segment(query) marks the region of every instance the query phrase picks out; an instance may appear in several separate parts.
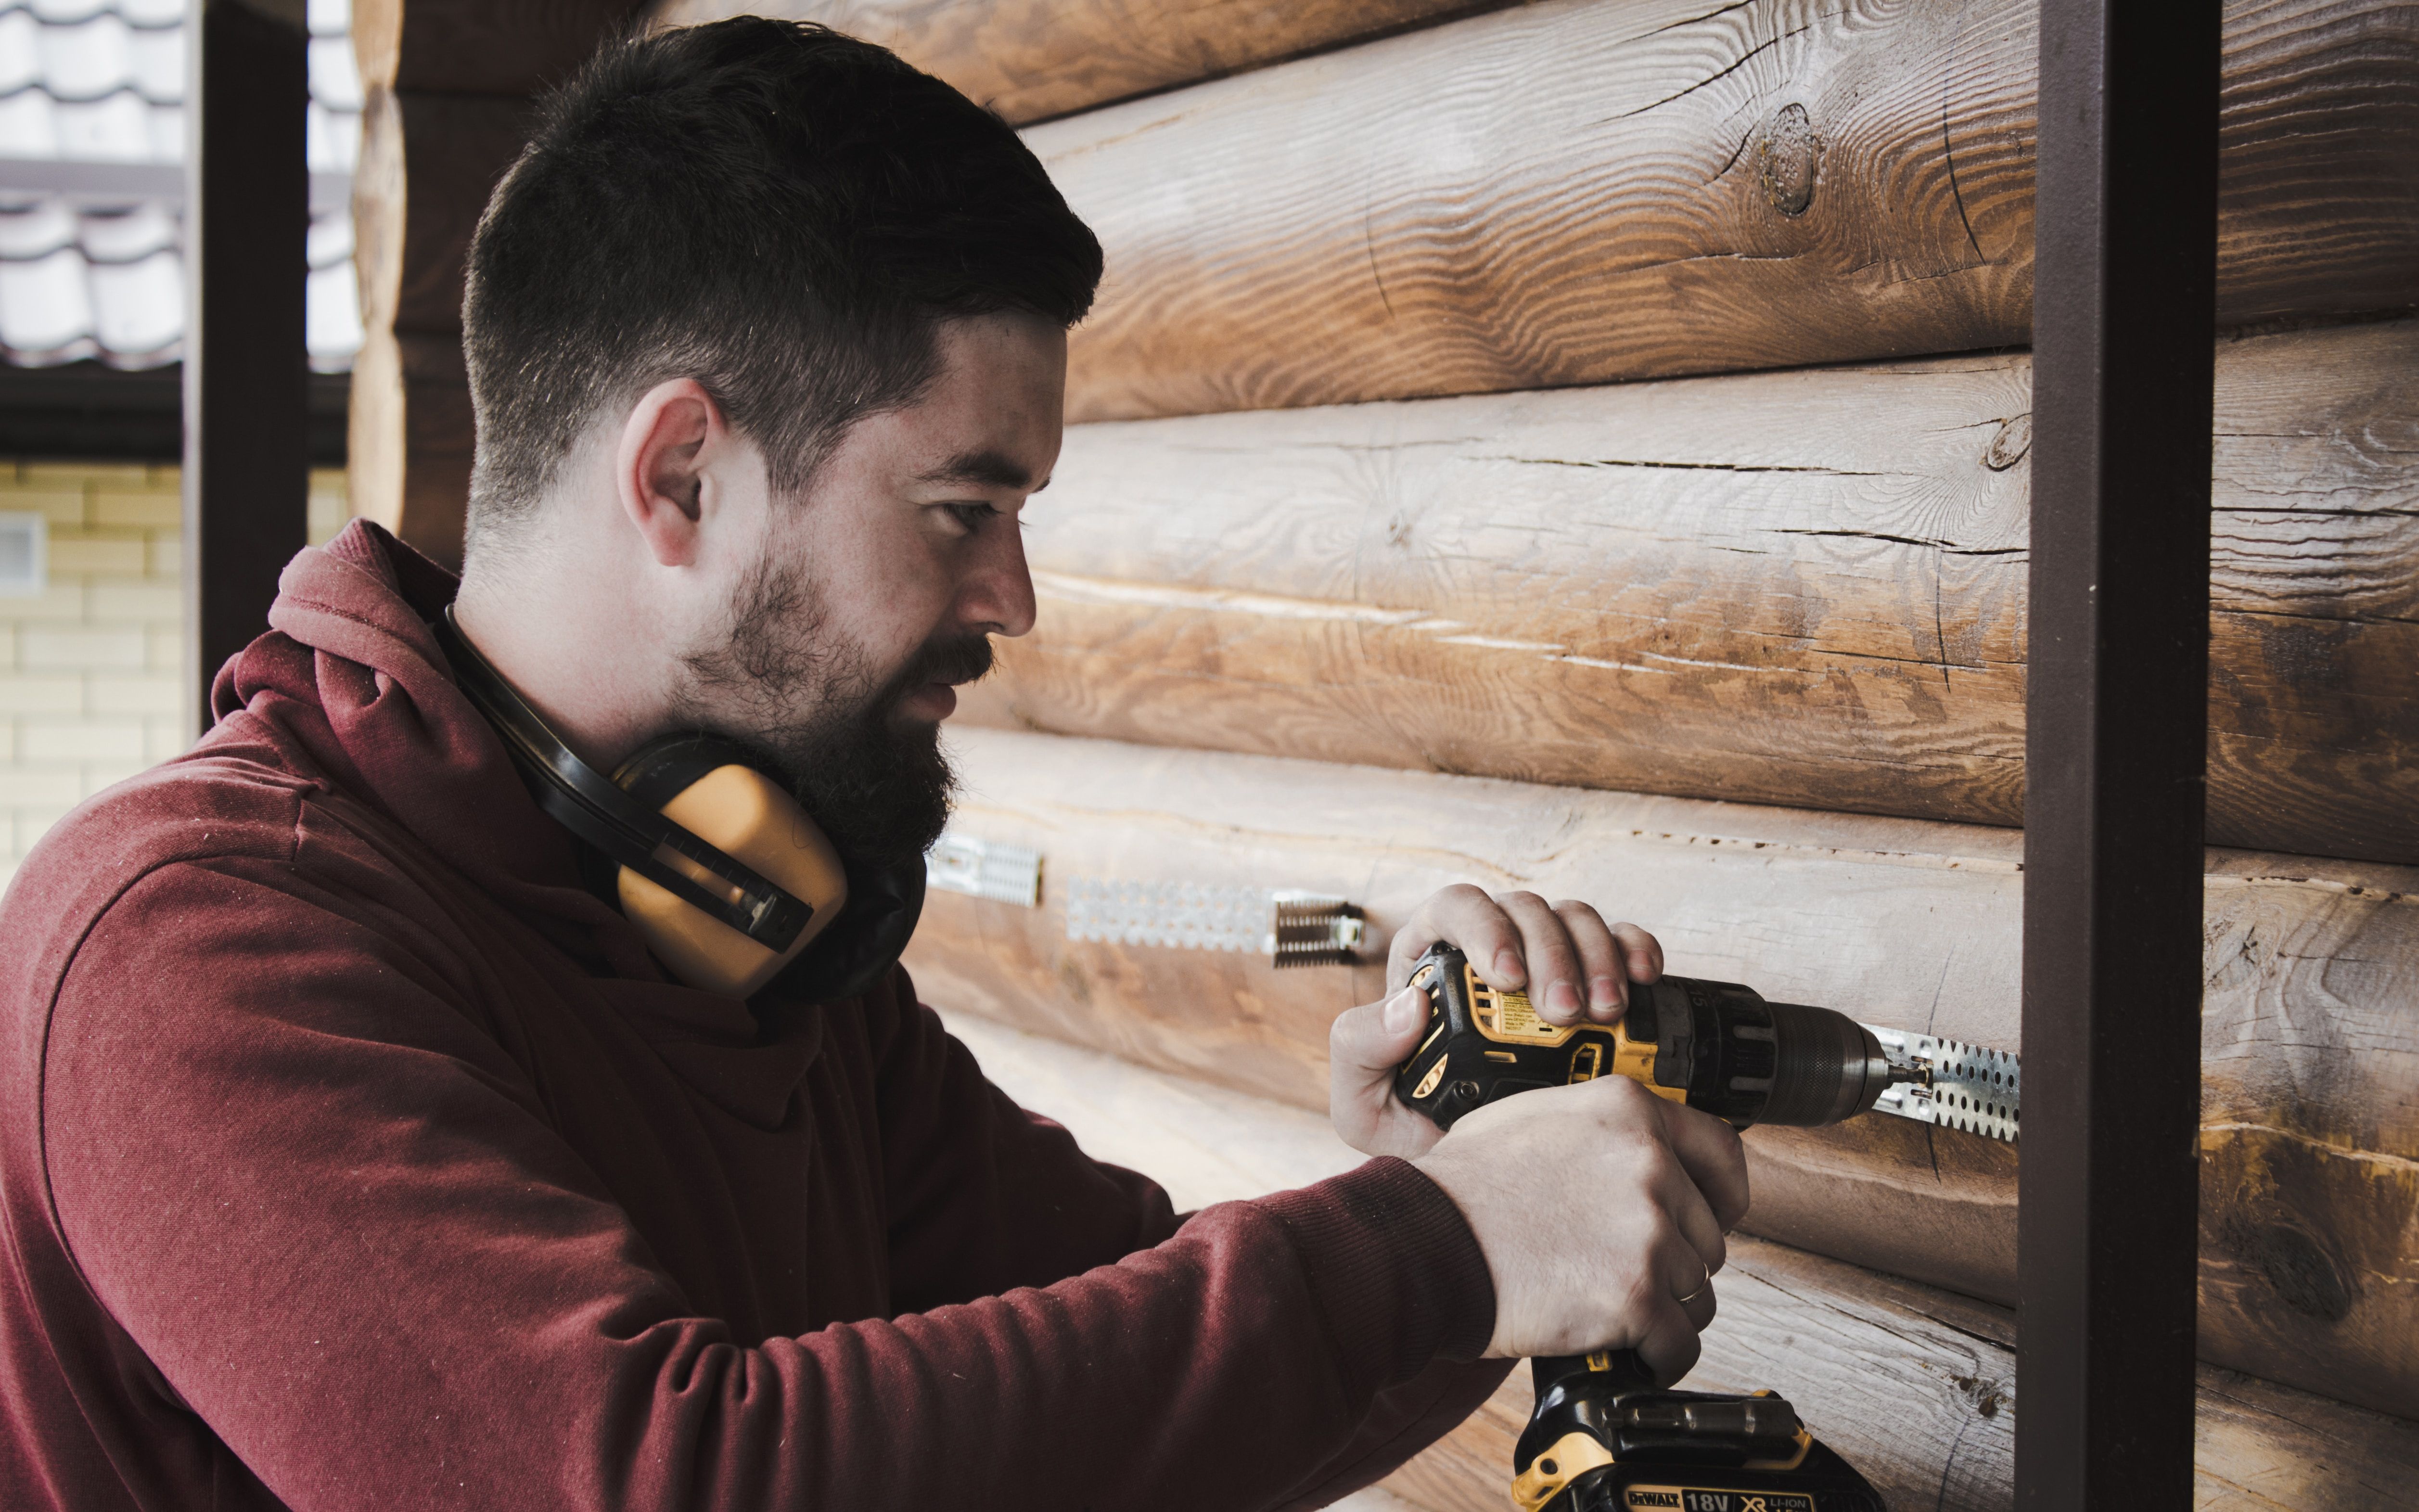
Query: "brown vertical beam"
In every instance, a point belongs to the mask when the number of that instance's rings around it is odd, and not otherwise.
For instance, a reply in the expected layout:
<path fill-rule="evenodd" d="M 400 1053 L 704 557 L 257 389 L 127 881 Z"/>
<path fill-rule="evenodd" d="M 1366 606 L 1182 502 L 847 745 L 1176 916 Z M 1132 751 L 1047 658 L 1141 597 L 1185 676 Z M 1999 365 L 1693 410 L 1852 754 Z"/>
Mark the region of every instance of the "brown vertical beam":
<path fill-rule="evenodd" d="M 2020 1414 L 2015 1451 L 2017 1503 L 2026 1512 L 2182 1512 L 2193 1492 L 2196 1143 L 2210 556 L 2220 8 L 2128 0 L 2042 0 L 2037 227 L 2022 1034 L 2027 1089 L 2018 1217 Z"/>
<path fill-rule="evenodd" d="M 223 662 L 264 630 L 281 569 L 307 542 L 309 381 L 304 318 L 309 187 L 304 138 L 307 95 L 304 0 L 201 0 L 189 46 L 185 235 L 188 289 L 184 363 L 184 563 L 187 674 L 201 728 L 208 723 L 208 685 Z"/>

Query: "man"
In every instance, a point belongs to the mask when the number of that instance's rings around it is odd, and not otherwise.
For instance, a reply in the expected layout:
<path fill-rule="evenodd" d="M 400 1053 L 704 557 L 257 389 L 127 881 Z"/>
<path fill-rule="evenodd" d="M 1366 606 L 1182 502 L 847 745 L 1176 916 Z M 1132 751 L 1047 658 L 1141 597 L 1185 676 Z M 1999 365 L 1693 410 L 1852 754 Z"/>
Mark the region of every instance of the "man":
<path fill-rule="evenodd" d="M 0 1502 L 11 1508 L 790 1507 L 1253 1508 L 1323 1503 L 1383 1473 L 1474 1407 L 1514 1356 L 1635 1344 L 1668 1379 L 1690 1365 L 1746 1180 L 1731 1132 L 1618 1079 L 1513 1099 L 1440 1138 L 1386 1091 L 1419 1026 L 1408 994 L 1346 1014 L 1334 1030 L 1334 1120 L 1372 1163 L 1309 1189 L 1178 1218 L 1148 1180 L 1097 1163 L 990 1087 L 895 967 L 859 997 L 823 1003 L 788 977 L 744 1003 L 673 981 L 523 784 L 442 648 L 445 621 L 597 771 L 668 732 L 712 731 L 781 770 L 855 871 L 914 864 L 948 811 L 936 722 L 1034 610 L 1016 520 L 1058 453 L 1066 328 L 1089 306 L 1101 255 L 1028 153 L 1000 123 L 884 53 L 820 29 L 750 19 L 619 46 L 556 99 L 479 229 L 465 316 L 480 444 L 461 584 L 365 526 L 289 566 L 269 632 L 220 673 L 202 746 L 71 815 L 25 864 L 6 901 L 0 1156 L 8 1264 L 0 1287 Z M 1654 941 L 1585 907 L 1449 888 L 1397 933 L 1394 980 L 1430 940 L 1451 939 L 1559 1020 L 1618 1014 L 1626 979 L 1658 969 Z"/>

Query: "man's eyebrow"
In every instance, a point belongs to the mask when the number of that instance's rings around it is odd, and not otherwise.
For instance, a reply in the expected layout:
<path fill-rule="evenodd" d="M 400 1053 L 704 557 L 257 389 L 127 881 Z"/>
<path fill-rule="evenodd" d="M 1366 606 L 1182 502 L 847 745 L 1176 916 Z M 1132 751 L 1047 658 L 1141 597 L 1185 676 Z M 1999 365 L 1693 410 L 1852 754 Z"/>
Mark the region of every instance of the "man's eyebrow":
<path fill-rule="evenodd" d="M 920 474 L 921 481 L 935 483 L 963 483 L 1031 492 L 1038 491 L 1027 470 L 1002 453 L 988 448 L 960 454 L 938 467 Z M 1046 478 L 1040 486 L 1048 486 Z"/>

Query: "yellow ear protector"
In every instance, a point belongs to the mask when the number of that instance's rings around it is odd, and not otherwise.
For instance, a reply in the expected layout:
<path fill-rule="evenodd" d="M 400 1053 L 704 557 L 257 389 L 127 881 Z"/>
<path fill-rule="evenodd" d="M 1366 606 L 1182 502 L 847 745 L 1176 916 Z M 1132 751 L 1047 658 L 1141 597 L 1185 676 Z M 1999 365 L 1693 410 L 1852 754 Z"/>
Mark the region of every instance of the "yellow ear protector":
<path fill-rule="evenodd" d="M 592 848 L 604 864 L 608 891 L 671 974 L 699 990 L 751 997 L 804 956 L 844 915 L 857 915 L 857 927 L 815 954 L 827 969 L 793 976 L 796 997 L 821 1001 L 866 990 L 894 963 L 921 906 L 923 873 L 857 876 L 780 781 L 741 746 L 705 733 L 679 733 L 650 743 L 608 779 L 576 756 L 519 693 L 457 632 L 449 609 L 433 628 L 455 672 L 457 685 L 499 735 L 542 810 Z M 861 882 L 862 906 L 851 909 L 853 882 Z"/>

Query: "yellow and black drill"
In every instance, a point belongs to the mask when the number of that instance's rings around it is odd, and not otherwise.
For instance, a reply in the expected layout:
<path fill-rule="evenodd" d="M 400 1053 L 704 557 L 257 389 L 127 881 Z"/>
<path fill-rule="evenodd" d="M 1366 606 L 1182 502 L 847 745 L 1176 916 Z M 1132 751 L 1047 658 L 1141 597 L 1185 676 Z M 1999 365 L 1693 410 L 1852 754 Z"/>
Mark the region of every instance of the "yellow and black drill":
<path fill-rule="evenodd" d="M 1484 983 L 1460 951 L 1440 943 L 1418 961 L 1409 982 L 1428 998 L 1427 1031 L 1395 1077 L 1396 1095 L 1446 1130 L 1465 1113 L 1520 1091 L 1617 1074 L 1743 1128 L 1758 1122 L 1803 1126 L 1830 1124 L 1875 1109 L 2013 1141 L 2017 1123 L 2017 1057 L 2002 1052 L 1863 1025 L 1828 1009 L 1766 1001 L 1745 985 L 1668 976 L 1650 985 L 1631 983 L 1628 1012 L 1614 1026 L 1548 1024 L 1522 992 L 1500 992 Z M 1884 1501 L 1852 1466 L 1812 1436 L 1790 1403 L 1770 1391 L 1740 1396 L 1661 1390 L 1632 1350 L 1532 1361 L 1537 1405 L 1516 1448 L 1512 1497 L 1523 1512 L 1623 1512 L 1650 1507 L 1692 1512 L 1885 1512 Z"/>

